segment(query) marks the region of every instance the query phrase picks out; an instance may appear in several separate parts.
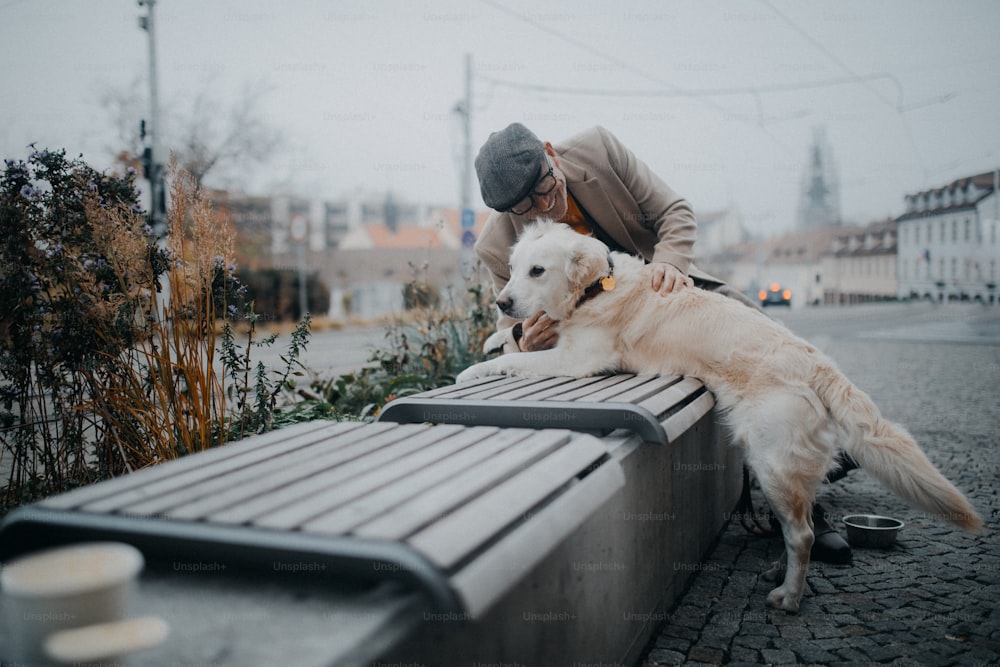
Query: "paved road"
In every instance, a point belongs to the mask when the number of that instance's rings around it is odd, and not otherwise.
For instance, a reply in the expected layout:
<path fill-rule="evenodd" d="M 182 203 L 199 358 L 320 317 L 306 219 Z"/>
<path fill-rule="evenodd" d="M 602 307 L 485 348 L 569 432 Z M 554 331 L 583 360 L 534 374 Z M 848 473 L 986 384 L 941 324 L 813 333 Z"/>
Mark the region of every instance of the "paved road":
<path fill-rule="evenodd" d="M 770 611 L 763 602 L 772 585 L 760 577 L 764 564 L 776 559 L 782 548 L 781 540 L 750 536 L 734 521 L 725 528 L 682 599 L 668 615 L 642 662 L 646 666 L 690 663 L 851 665 L 882 663 L 913 665 L 1000 665 L 1000 502 L 997 483 L 1000 478 L 1000 310 L 968 305 L 895 304 L 778 312 L 772 314 L 831 355 L 850 378 L 871 394 L 887 416 L 906 425 L 939 469 L 963 490 L 987 521 L 987 531 L 978 536 L 964 534 L 907 506 L 859 470 L 821 489 L 820 500 L 838 525 L 842 516 L 859 511 L 897 516 L 907 524 L 892 550 L 855 549 L 853 565 L 812 564 L 800 614 Z"/>
<path fill-rule="evenodd" d="M 366 365 L 374 349 L 382 348 L 386 345 L 385 326 L 353 326 L 340 329 L 329 329 L 312 332 L 302 359 L 306 366 L 324 377 L 334 376 L 354 371 Z M 282 333 L 272 347 L 255 349 L 251 354 L 254 361 L 261 361 L 274 368 L 281 367 L 280 356 L 286 353 L 290 335 Z"/>

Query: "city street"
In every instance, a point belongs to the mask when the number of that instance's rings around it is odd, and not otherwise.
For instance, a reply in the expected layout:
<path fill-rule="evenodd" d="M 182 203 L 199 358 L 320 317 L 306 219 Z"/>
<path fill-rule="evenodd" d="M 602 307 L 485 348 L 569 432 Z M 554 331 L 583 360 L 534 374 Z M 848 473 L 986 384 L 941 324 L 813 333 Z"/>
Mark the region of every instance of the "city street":
<path fill-rule="evenodd" d="M 340 375 L 354 371 L 366 365 L 374 349 L 382 348 L 386 345 L 385 326 L 352 326 L 341 329 L 330 329 L 312 332 L 302 360 L 306 367 L 325 377 Z M 281 335 L 272 347 L 254 350 L 252 356 L 255 361 L 260 360 L 275 368 L 281 365 L 280 356 L 286 354 L 290 337 L 287 333 Z"/>

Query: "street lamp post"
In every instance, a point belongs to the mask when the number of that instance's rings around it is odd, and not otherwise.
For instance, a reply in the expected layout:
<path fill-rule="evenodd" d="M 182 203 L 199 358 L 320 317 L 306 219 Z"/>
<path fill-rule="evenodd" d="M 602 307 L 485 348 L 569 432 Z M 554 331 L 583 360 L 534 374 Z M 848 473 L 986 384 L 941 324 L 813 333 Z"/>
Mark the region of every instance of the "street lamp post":
<path fill-rule="evenodd" d="M 138 6 L 147 8 L 147 15 L 139 17 L 139 26 L 147 32 L 148 37 L 150 100 L 149 121 L 143 124 L 144 133 L 147 138 L 147 144 L 142 161 L 146 167 L 146 176 L 150 182 L 150 225 L 157 235 L 165 236 L 165 193 L 162 178 L 162 167 L 158 160 L 160 156 L 159 135 L 159 117 L 154 9 L 157 0 L 138 0 Z"/>

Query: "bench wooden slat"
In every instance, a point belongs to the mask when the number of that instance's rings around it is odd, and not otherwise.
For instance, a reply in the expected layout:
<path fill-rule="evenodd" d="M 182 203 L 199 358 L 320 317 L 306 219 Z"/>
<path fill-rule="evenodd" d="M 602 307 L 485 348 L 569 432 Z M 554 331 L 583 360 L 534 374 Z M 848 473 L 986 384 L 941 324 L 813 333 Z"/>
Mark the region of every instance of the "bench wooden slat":
<path fill-rule="evenodd" d="M 439 487 L 450 488 L 453 479 L 482 464 L 491 465 L 491 457 L 508 448 L 517 440 L 510 431 L 499 431 L 448 457 L 407 476 L 404 484 L 389 484 L 352 502 L 315 519 L 304 526 L 305 530 L 335 534 L 346 534 L 368 522 L 388 513 L 401 506 L 409 506 L 410 502 L 425 492 Z"/>
<path fill-rule="evenodd" d="M 40 501 L 40 506 L 55 509 L 68 509 L 84 505 L 129 489 L 134 489 L 188 470 L 196 469 L 222 459 L 228 459 L 264 449 L 279 444 L 288 439 L 313 433 L 319 438 L 325 437 L 324 431 L 360 427 L 361 423 L 315 421 L 296 425 L 225 445 L 217 448 L 198 453 L 196 458 L 189 456 L 145 468 L 120 477 L 84 487 Z"/>
<path fill-rule="evenodd" d="M 624 402 L 619 397 L 633 389 L 648 383 L 651 377 L 624 374 L 611 377 L 621 379 L 617 382 L 611 383 L 593 393 L 579 400 L 590 403 L 609 402 Z"/>
<path fill-rule="evenodd" d="M 702 382 L 694 378 L 685 378 L 679 382 L 673 384 L 638 403 L 636 403 L 658 417 L 663 414 L 695 393 L 703 391 L 704 387 Z"/>
<path fill-rule="evenodd" d="M 350 479 L 398 456 L 401 449 L 407 446 L 406 440 L 420 434 L 432 427 L 420 424 L 420 429 L 396 432 L 391 439 L 385 435 L 370 439 L 360 437 L 348 447 L 320 455 L 313 461 L 304 463 L 287 473 L 295 481 L 261 490 L 252 497 L 206 515 L 203 519 L 226 524 L 243 524 L 297 502 L 313 493 L 320 492 L 341 481 Z M 447 431 L 442 431 L 438 437 L 443 437 Z"/>
<path fill-rule="evenodd" d="M 474 390 L 463 394 L 461 398 L 467 400 L 504 399 L 508 396 L 521 396 L 530 395 L 537 388 L 543 389 L 551 386 L 555 386 L 569 382 L 572 378 L 558 376 L 545 378 L 529 378 L 511 377 L 502 382 L 479 386 Z"/>
<path fill-rule="evenodd" d="M 673 442 L 680 438 L 684 433 L 715 406 L 715 398 L 711 392 L 706 391 L 677 413 L 671 416 L 662 423 L 669 441 Z"/>
<path fill-rule="evenodd" d="M 82 509 L 95 512 L 124 511 L 141 514 L 150 512 L 137 506 L 147 501 L 154 503 L 165 494 L 184 489 L 197 482 L 219 476 L 228 472 L 256 464 L 301 448 L 329 445 L 331 439 L 350 438 L 350 434 L 355 428 L 333 428 L 328 431 L 314 431 L 304 434 L 295 434 L 289 438 L 273 442 L 269 447 L 257 448 L 249 452 L 230 451 L 231 456 L 220 456 L 206 464 L 179 471 L 142 485 L 84 505 Z M 393 429 L 384 429 L 389 433 Z"/>
<path fill-rule="evenodd" d="M 257 506 L 262 511 L 275 508 L 273 497 L 266 494 L 288 487 L 293 487 L 302 481 L 370 455 L 381 445 L 392 445 L 384 438 L 374 441 L 361 438 L 353 438 L 337 446 L 330 442 L 320 450 L 301 450 L 272 461 L 263 462 L 251 468 L 240 470 L 220 478 L 208 480 L 188 490 L 187 499 L 163 513 L 168 517 L 178 519 L 198 519 L 233 508 L 248 520 L 254 516 L 252 507 Z M 442 430 L 439 437 L 445 437 L 449 430 Z"/>
<path fill-rule="evenodd" d="M 390 445 L 394 440 L 382 437 L 375 441 L 365 439 L 352 430 L 340 437 L 288 452 L 274 458 L 260 461 L 250 466 L 228 471 L 216 477 L 210 477 L 129 507 L 128 511 L 136 514 L 159 515 L 179 519 L 198 519 L 229 506 L 240 504 L 258 497 L 267 490 L 289 485 L 318 471 L 368 454 L 376 447 Z"/>
<path fill-rule="evenodd" d="M 226 489 L 225 479 L 240 479 L 258 474 L 262 464 L 266 467 L 274 460 L 288 456 L 303 457 L 317 456 L 327 450 L 350 445 L 356 437 L 357 428 L 333 429 L 294 436 L 265 449 L 257 449 L 250 454 L 217 459 L 206 465 L 176 473 L 134 489 L 128 490 L 86 505 L 82 509 L 95 512 L 126 512 L 130 514 L 154 516 L 202 496 Z M 384 433 L 392 433 L 394 429 L 384 429 Z"/>
<path fill-rule="evenodd" d="M 500 385 L 468 396 L 467 398 L 480 399 L 515 400 L 526 397 L 535 398 L 539 392 L 557 391 L 573 382 L 573 378 L 561 377 L 545 378 L 523 378 Z"/>
<path fill-rule="evenodd" d="M 491 376 L 493 377 L 480 378 L 466 383 L 458 384 L 438 390 L 431 390 L 432 397 L 439 400 L 457 400 L 479 395 L 493 391 L 500 387 L 504 387 L 514 382 L 522 383 L 527 381 L 523 378 L 512 378 L 504 376 Z M 421 392 L 420 397 L 426 394 Z"/>
<path fill-rule="evenodd" d="M 320 500 L 330 507 L 323 513 L 300 525 L 300 529 L 307 532 L 332 535 L 343 534 L 350 526 L 340 518 L 329 515 L 340 509 L 349 509 L 356 504 L 382 492 L 390 492 L 404 486 L 409 488 L 412 477 L 447 460 L 453 456 L 481 444 L 485 439 L 496 434 L 490 429 L 467 429 L 456 436 L 436 442 L 402 458 L 343 484 L 331 492 L 324 495 Z"/>
<path fill-rule="evenodd" d="M 533 391 L 528 394 L 521 392 L 517 394 L 500 394 L 497 398 L 504 400 L 527 398 L 534 401 L 542 401 L 552 399 L 563 401 L 573 401 L 574 397 L 595 391 L 589 388 L 605 379 L 597 374 L 589 377 L 571 379 L 570 381 L 544 389 Z"/>
<path fill-rule="evenodd" d="M 491 376 L 487 376 L 459 384 L 448 385 L 428 390 L 420 393 L 421 396 L 432 398 L 455 397 L 463 395 L 479 386 L 490 384 L 505 380 L 505 378 Z"/>
<path fill-rule="evenodd" d="M 680 376 L 666 376 L 636 375 L 631 382 L 627 390 L 605 400 L 615 402 L 638 403 L 648 398 L 680 381 Z"/>
<path fill-rule="evenodd" d="M 542 500 L 567 484 L 577 475 L 607 453 L 606 448 L 597 440 L 586 440 L 559 449 L 521 473 L 497 486 L 410 538 L 408 542 L 441 568 L 452 568 L 504 527 L 521 519 Z"/>
<path fill-rule="evenodd" d="M 250 523 L 256 526 L 281 530 L 296 530 L 305 522 L 339 504 L 346 490 L 355 489 L 359 480 L 369 479 L 383 469 L 440 441 L 463 433 L 462 427 L 446 424 L 446 430 L 442 431 L 436 427 L 423 425 L 418 431 L 403 432 L 391 445 L 372 450 L 344 464 L 331 467 L 307 478 L 294 485 L 260 497 L 261 512 L 251 518 Z"/>
<path fill-rule="evenodd" d="M 626 375 L 614 375 L 610 376 L 595 376 L 580 378 L 571 383 L 545 391 L 539 392 L 530 397 L 534 400 L 564 400 L 568 401 L 585 400 L 590 400 L 592 396 L 599 395 L 604 392 L 612 389 L 623 382 L 627 382 L 630 376 Z"/>
<path fill-rule="evenodd" d="M 564 445 L 570 437 L 563 431 L 544 431 L 533 433 L 518 429 L 504 429 L 494 438 L 506 440 L 505 447 L 480 465 L 466 471 L 446 484 L 434 488 L 381 516 L 356 528 L 354 534 L 360 537 L 385 540 L 401 540 L 462 506 L 482 492 L 513 476 Z"/>

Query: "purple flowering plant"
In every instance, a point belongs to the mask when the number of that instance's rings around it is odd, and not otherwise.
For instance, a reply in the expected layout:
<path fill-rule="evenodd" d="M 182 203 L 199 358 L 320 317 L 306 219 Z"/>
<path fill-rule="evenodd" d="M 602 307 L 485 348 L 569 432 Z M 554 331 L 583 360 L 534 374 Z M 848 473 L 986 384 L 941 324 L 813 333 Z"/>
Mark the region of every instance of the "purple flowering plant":
<path fill-rule="evenodd" d="M 0 177 L 0 457 L 10 475 L 0 482 L 0 511 L 50 494 L 221 444 L 237 436 L 271 427 L 277 395 L 292 374 L 292 363 L 277 380 L 250 372 L 252 339 L 241 348 L 226 320 L 252 319 L 252 307 L 235 275 L 231 237 L 215 217 L 205 197 L 186 174 L 173 172 L 167 239 L 153 238 L 139 199 L 134 170 L 120 175 L 97 172 L 80 158 L 68 159 L 63 151 L 34 150 L 27 159 L 5 159 Z M 307 321 L 290 357 L 296 363 L 307 337 Z"/>

